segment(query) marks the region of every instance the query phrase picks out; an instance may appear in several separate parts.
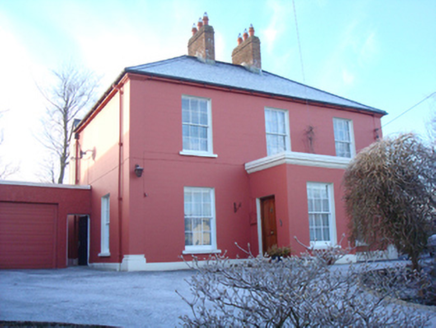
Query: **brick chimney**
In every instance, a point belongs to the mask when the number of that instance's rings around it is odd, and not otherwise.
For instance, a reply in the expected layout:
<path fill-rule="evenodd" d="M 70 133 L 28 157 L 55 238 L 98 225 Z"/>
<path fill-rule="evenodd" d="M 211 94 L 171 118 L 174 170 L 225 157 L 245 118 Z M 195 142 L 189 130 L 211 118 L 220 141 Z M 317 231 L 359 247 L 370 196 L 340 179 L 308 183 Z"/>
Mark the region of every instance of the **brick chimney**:
<path fill-rule="evenodd" d="M 261 73 L 261 62 L 260 43 L 260 39 L 254 35 L 254 29 L 251 24 L 247 34 L 247 30 L 245 30 L 243 36 L 243 40 L 239 35 L 237 40 L 238 44 L 236 48 L 232 51 L 232 64 L 243 65 L 251 71 L 257 73 Z"/>
<path fill-rule="evenodd" d="M 209 19 L 205 11 L 203 18 L 200 18 L 197 24 L 197 29 L 194 24 L 192 31 L 193 36 L 189 39 L 188 46 L 188 55 L 197 57 L 201 60 L 207 63 L 214 63 L 215 61 L 214 33 L 213 27 L 208 24 Z"/>

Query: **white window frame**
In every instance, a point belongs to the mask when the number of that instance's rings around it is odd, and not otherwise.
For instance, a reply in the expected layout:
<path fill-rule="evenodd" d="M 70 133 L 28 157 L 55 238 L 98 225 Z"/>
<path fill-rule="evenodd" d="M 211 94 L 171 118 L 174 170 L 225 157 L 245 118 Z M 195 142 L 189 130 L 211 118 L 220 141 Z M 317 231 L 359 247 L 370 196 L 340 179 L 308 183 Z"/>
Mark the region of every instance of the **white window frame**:
<path fill-rule="evenodd" d="M 334 189 L 332 183 L 312 182 L 307 182 L 308 221 L 310 245 L 316 249 L 325 248 L 329 246 L 335 246 L 337 243 L 336 222 L 335 215 Z M 329 230 L 330 240 L 310 240 L 310 218 L 311 214 L 328 214 L 329 218 Z M 309 202 L 310 201 L 309 194 L 309 188 L 321 188 L 323 189 L 327 187 L 327 192 L 329 207 L 329 211 L 313 211 L 315 210 L 310 211 L 310 207 Z"/>
<path fill-rule="evenodd" d="M 353 121 L 348 119 L 338 118 L 334 117 L 333 120 L 334 137 L 335 143 L 335 152 L 337 157 L 352 158 L 355 156 L 355 145 L 354 136 Z M 337 139 L 336 128 L 336 122 L 344 122 L 348 125 L 349 137 L 350 140 L 345 140 Z M 350 150 L 350 156 L 345 156 L 338 154 L 338 150 L 337 143 L 344 143 L 349 144 Z"/>
<path fill-rule="evenodd" d="M 217 157 L 217 155 L 213 153 L 213 147 L 212 118 L 211 103 L 211 99 L 207 98 L 197 97 L 186 95 L 182 95 L 182 148 L 183 150 L 178 153 L 184 155 L 192 156 L 211 157 Z M 191 123 L 191 124 L 183 122 L 183 100 L 185 99 L 203 101 L 207 102 L 207 126 L 204 125 Z M 192 126 L 195 125 L 200 126 L 207 127 L 207 151 L 202 150 L 184 149 L 184 143 L 183 126 L 190 125 Z"/>
<path fill-rule="evenodd" d="M 289 120 L 289 111 L 287 110 L 280 109 L 268 107 L 265 107 L 264 111 L 265 125 L 265 132 L 267 151 L 267 156 L 271 156 L 282 152 L 278 152 L 272 153 L 268 145 L 268 135 L 279 135 L 284 136 L 285 140 L 285 148 L 284 152 L 291 151 L 290 131 Z M 270 132 L 267 131 L 267 111 L 273 111 L 280 112 L 284 113 L 285 127 L 285 134 L 274 133 Z"/>
<path fill-rule="evenodd" d="M 110 193 L 101 198 L 101 251 L 98 255 L 103 257 L 110 256 Z"/>
<path fill-rule="evenodd" d="M 217 250 L 216 233 L 216 222 L 215 199 L 215 188 L 195 187 L 184 187 L 184 195 L 188 192 L 201 192 L 208 191 L 210 197 L 211 215 L 209 216 L 211 220 L 210 224 L 211 234 L 210 236 L 211 240 L 211 245 L 197 245 L 199 246 L 191 245 L 185 245 L 185 249 L 182 254 L 190 254 L 213 253 L 220 253 L 221 251 Z M 184 210 L 184 222 L 185 222 L 187 215 L 186 210 Z M 185 237 L 186 230 L 185 229 L 184 234 Z M 187 225 L 184 223 L 184 227 Z M 185 205 L 185 198 L 184 203 Z"/>

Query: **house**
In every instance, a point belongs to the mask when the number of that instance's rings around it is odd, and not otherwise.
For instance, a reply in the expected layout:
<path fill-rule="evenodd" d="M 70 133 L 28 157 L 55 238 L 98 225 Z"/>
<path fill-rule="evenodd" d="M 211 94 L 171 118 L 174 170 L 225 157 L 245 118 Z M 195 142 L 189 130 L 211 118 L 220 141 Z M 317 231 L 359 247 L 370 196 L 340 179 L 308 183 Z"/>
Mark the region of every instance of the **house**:
<path fill-rule="evenodd" d="M 323 247 L 328 243 L 336 244 L 347 229 L 347 219 L 342 198 L 341 181 L 344 170 L 355 153 L 375 141 L 381 134 L 380 120 L 385 112 L 287 79 L 262 70 L 260 44 L 252 26 L 240 37 L 232 54 L 232 64 L 215 61 L 214 30 L 205 15 L 192 32 L 188 45 L 188 55 L 125 69 L 75 130 L 74 151 L 77 155 L 72 173 L 75 184 L 92 185 L 92 210 L 90 224 L 90 264 L 96 267 L 129 270 L 175 269 L 185 267 L 180 256 L 203 255 L 227 252 L 230 259 L 245 255 L 234 243 L 257 254 L 276 244 L 280 246 L 290 245 L 297 254 L 303 249 L 293 240 L 296 235 L 303 243 Z M 87 149 L 86 156 L 78 156 Z"/>
<path fill-rule="evenodd" d="M 119 270 L 166 270 L 187 268 L 180 256 L 189 260 L 192 255 L 206 257 L 210 254 L 225 254 L 233 259 L 247 256 L 235 243 L 255 254 L 266 252 L 272 245 L 291 246 L 295 255 L 304 250 L 294 239 L 295 235 L 304 244 L 322 248 L 329 244 L 336 244 L 347 231 L 347 218 L 342 197 L 341 181 L 345 168 L 355 154 L 381 137 L 381 118 L 385 112 L 293 81 L 262 70 L 260 44 L 252 26 L 237 41 L 230 63 L 215 61 L 214 31 L 206 15 L 192 31 L 188 44 L 188 55 L 126 68 L 90 111 L 75 128 L 71 152 L 70 183 L 81 186 L 90 186 L 90 210 L 86 220 L 82 214 L 71 216 L 68 222 L 68 262 L 76 264 L 78 255 L 73 251 L 78 245 L 78 235 L 85 235 L 86 249 L 80 261 L 97 268 Z"/>

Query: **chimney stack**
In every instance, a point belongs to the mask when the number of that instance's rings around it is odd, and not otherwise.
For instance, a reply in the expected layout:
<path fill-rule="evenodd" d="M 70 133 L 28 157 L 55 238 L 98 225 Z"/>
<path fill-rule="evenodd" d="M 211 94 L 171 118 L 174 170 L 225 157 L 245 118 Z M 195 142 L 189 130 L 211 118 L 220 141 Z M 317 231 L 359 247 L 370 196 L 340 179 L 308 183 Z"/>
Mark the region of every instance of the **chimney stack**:
<path fill-rule="evenodd" d="M 213 27 L 208 24 L 209 20 L 206 12 L 205 11 L 203 18 L 200 18 L 197 24 L 198 30 L 195 27 L 195 23 L 192 29 L 193 36 L 189 39 L 188 46 L 188 56 L 195 56 L 201 60 L 207 63 L 214 63 L 215 61 L 214 33 Z"/>
<path fill-rule="evenodd" d="M 260 45 L 260 41 L 258 37 L 254 35 L 254 29 L 252 25 L 250 25 L 248 34 L 246 28 L 243 35 L 243 41 L 240 40 L 240 37 L 238 37 L 238 43 L 237 47 L 233 50 L 232 55 L 232 64 L 242 65 L 246 67 L 251 71 L 257 73 L 261 73 L 261 60 Z"/>

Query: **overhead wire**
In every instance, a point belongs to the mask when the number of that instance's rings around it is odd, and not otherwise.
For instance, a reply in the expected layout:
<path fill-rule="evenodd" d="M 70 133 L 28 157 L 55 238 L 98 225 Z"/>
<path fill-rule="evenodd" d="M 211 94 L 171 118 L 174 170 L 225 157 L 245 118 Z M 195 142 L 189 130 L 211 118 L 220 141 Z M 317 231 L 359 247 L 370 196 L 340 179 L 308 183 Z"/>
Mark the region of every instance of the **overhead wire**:
<path fill-rule="evenodd" d="M 302 76 L 304 91 L 304 97 L 306 101 L 305 106 L 306 116 L 307 114 L 308 126 L 306 132 L 307 140 L 308 138 L 309 148 L 311 152 L 315 152 L 313 143 L 314 139 L 314 128 L 312 124 L 310 109 L 308 105 L 308 99 L 307 90 L 308 88 L 306 84 L 305 75 L 304 63 L 303 59 L 301 42 L 298 24 L 297 13 L 295 4 L 295 0 L 292 1 L 293 6 L 294 18 L 297 37 L 298 48 L 299 50 L 300 61 Z"/>
<path fill-rule="evenodd" d="M 390 121 L 383 125 L 382 124 L 382 128 L 387 126 L 389 124 L 393 122 L 408 112 L 416 107 L 422 103 L 426 100 L 434 95 L 436 95 L 436 91 L 427 96 L 411 107 L 402 112 L 402 113 Z"/>

